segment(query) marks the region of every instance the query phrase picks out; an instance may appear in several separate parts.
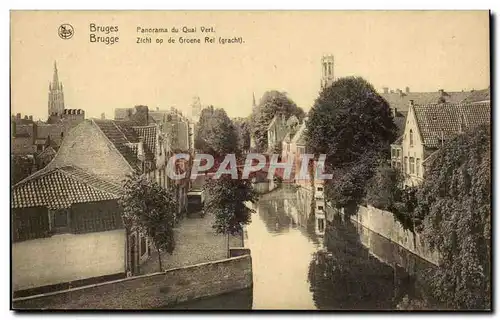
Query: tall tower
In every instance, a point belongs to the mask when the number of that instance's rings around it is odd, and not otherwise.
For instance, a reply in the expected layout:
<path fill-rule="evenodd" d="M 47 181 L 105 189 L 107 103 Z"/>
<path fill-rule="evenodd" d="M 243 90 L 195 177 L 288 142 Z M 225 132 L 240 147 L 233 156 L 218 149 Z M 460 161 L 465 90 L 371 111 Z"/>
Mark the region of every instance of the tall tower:
<path fill-rule="evenodd" d="M 61 116 L 63 113 L 65 108 L 64 104 L 64 100 L 63 87 L 62 82 L 59 82 L 58 73 L 56 62 L 54 62 L 54 70 L 52 83 L 49 84 L 48 112 L 48 116 Z"/>
<path fill-rule="evenodd" d="M 326 55 L 321 58 L 322 73 L 321 84 L 321 88 L 324 89 L 329 86 L 334 82 L 334 56 L 332 55 Z"/>

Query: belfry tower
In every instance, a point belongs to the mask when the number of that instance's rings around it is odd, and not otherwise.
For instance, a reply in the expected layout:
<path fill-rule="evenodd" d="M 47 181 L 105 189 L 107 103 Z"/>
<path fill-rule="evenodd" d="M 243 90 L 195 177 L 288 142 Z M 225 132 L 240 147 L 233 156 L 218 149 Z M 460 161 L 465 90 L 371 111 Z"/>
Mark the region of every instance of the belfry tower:
<path fill-rule="evenodd" d="M 63 114 L 65 107 L 64 102 L 64 98 L 63 87 L 62 82 L 59 82 L 58 73 L 56 62 L 54 62 L 54 70 L 52 83 L 49 84 L 48 112 L 48 116 L 60 116 Z"/>
<path fill-rule="evenodd" d="M 321 88 L 324 89 L 329 86 L 334 82 L 334 56 L 332 55 L 326 55 L 322 57 L 321 61 L 322 71 L 321 84 Z"/>

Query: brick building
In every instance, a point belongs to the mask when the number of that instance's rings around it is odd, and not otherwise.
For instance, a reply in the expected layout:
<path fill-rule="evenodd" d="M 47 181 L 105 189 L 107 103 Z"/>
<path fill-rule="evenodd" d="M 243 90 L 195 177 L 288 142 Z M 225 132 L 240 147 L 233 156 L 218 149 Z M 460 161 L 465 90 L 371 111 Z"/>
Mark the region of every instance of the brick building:
<path fill-rule="evenodd" d="M 408 114 L 406 118 L 404 133 L 391 147 L 392 163 L 393 167 L 401 167 L 405 177 L 405 185 L 409 186 L 418 185 L 425 177 L 425 167 L 432 157 L 445 141 L 450 139 L 455 136 L 481 125 L 490 124 L 491 120 L 491 109 L 490 102 L 466 103 L 444 103 L 438 104 L 418 105 L 410 101 Z"/>

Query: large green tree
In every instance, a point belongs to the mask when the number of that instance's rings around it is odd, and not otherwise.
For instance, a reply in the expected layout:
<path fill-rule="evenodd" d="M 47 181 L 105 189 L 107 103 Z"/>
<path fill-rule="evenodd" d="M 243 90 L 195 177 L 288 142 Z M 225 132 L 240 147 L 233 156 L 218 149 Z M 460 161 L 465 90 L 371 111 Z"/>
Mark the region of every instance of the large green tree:
<path fill-rule="evenodd" d="M 247 224 L 251 221 L 251 214 L 254 210 L 249 208 L 247 204 L 255 202 L 257 195 L 253 189 L 249 179 L 232 179 L 230 175 L 223 175 L 218 179 L 212 179 L 208 180 L 204 187 L 207 196 L 205 202 L 204 210 L 215 215 L 215 221 L 213 228 L 219 233 L 232 235 L 241 233 L 243 226 Z"/>
<path fill-rule="evenodd" d="M 387 157 L 390 150 L 390 145 L 395 139 L 397 130 L 388 104 L 367 81 L 359 77 L 348 77 L 336 80 L 331 86 L 325 88 L 320 94 L 309 113 L 306 134 L 307 147 L 314 155 L 326 154 L 327 171 L 333 173 L 337 180 L 333 185 L 329 180 L 326 185 L 328 194 L 335 197 L 336 206 L 347 207 L 358 204 L 364 196 L 366 191 L 366 183 L 373 175 L 380 159 Z"/>
<path fill-rule="evenodd" d="M 488 125 L 458 136 L 446 143 L 432 162 L 426 174 L 426 178 L 417 193 L 416 214 L 424 218 L 423 233 L 425 238 L 433 248 L 437 249 L 440 254 L 440 267 L 427 274 L 427 282 L 430 287 L 433 298 L 450 308 L 459 309 L 491 309 L 491 303 L 491 138 L 491 131 Z"/>
<path fill-rule="evenodd" d="M 237 118 L 233 120 L 237 134 L 238 138 L 238 148 L 243 151 L 248 151 L 250 148 L 250 142 L 251 138 L 249 118 Z"/>
<path fill-rule="evenodd" d="M 213 214 L 215 218 L 213 227 L 217 233 L 226 234 L 229 247 L 229 235 L 241 233 L 244 225 L 250 223 L 252 210 L 247 206 L 248 202 L 255 202 L 256 195 L 249 179 L 245 180 L 241 179 L 241 172 L 238 172 L 238 177 L 233 177 L 228 174 L 223 175 L 217 179 L 210 179 L 204 184 L 203 189 L 205 196 L 203 214 Z M 211 114 L 211 118 L 202 120 L 204 128 L 200 128 L 203 135 L 203 151 L 212 155 L 215 159 L 214 167 L 218 168 L 226 155 L 234 153 L 237 163 L 242 163 L 241 155 L 242 153 L 238 143 L 238 133 L 235 125 L 228 117 L 223 109 L 214 109 L 206 112 L 207 114 Z"/>
<path fill-rule="evenodd" d="M 171 187 L 165 190 L 157 183 L 148 179 L 143 175 L 135 173 L 128 177 L 124 185 L 124 192 L 119 201 L 122 211 L 122 217 L 125 225 L 130 232 L 137 232 L 148 237 L 153 243 L 157 251 L 158 255 L 159 270 L 163 272 L 161 256 L 162 252 L 172 253 L 175 247 L 174 229 L 175 217 L 178 207 L 175 190 Z"/>
<path fill-rule="evenodd" d="M 224 109 L 216 109 L 212 106 L 202 110 L 196 136 L 195 148 L 202 152 L 210 154 L 216 157 L 223 156 L 230 153 L 237 153 L 238 149 L 238 138 L 235 126 L 226 113 Z"/>
<path fill-rule="evenodd" d="M 267 137 L 267 129 L 274 116 L 278 114 L 282 114 L 287 118 L 290 116 L 295 115 L 299 120 L 303 119 L 305 114 L 303 110 L 296 105 L 287 95 L 286 93 L 273 90 L 265 92 L 256 108 L 254 109 L 250 118 L 250 130 L 256 144 L 257 151 L 262 152 L 267 149 L 268 144 Z"/>

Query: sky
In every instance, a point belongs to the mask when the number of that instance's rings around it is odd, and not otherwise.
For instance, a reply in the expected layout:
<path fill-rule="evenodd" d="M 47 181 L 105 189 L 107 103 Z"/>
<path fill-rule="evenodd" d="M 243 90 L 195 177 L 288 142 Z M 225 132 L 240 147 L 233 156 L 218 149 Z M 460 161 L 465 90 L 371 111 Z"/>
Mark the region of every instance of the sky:
<path fill-rule="evenodd" d="M 114 109 L 146 104 L 150 109 L 175 107 L 189 115 L 193 97 L 199 96 L 202 104 L 223 108 L 233 117 L 249 115 L 252 109 L 252 93 L 258 100 L 266 90 L 284 91 L 300 107 L 307 111 L 313 105 L 320 89 L 322 55 L 331 54 L 335 56 L 334 77 L 360 76 L 372 83 L 377 90 L 387 87 L 393 89 L 409 87 L 411 91 L 456 91 L 487 88 L 490 82 L 489 45 L 489 13 L 485 11 L 249 11 L 174 11 L 106 11 L 13 11 L 11 15 L 11 113 L 27 114 L 42 120 L 47 118 L 48 86 L 52 78 L 54 61 L 58 61 L 59 79 L 63 82 L 66 108 L 85 109 L 87 118 L 98 117 L 104 112 L 107 118 L 113 118 Z M 89 43 L 91 23 L 101 26 L 118 26 L 118 31 L 109 36 L 119 36 L 119 42 L 112 45 L 101 43 Z M 153 43 L 137 44 L 137 28 L 179 28 L 181 32 L 150 35 Z M 242 37 L 244 44 L 203 43 L 205 35 L 225 38 Z M 75 32 L 71 39 L 60 39 L 57 28 L 64 23 L 72 24 Z M 199 44 L 166 43 L 170 36 L 176 39 L 198 37 L 203 41 Z M 182 26 L 197 28 L 197 33 L 182 33 Z M 202 26 L 215 28 L 215 33 L 205 34 L 200 31 Z M 161 38 L 165 41 L 158 45 L 155 38 Z"/>

